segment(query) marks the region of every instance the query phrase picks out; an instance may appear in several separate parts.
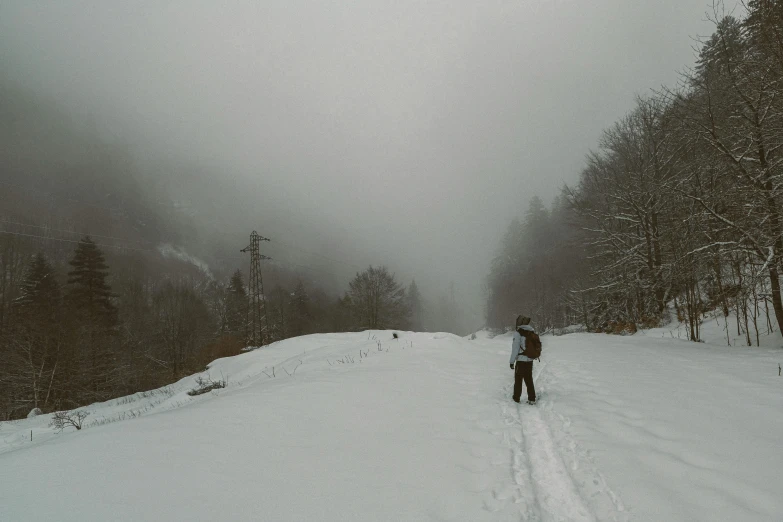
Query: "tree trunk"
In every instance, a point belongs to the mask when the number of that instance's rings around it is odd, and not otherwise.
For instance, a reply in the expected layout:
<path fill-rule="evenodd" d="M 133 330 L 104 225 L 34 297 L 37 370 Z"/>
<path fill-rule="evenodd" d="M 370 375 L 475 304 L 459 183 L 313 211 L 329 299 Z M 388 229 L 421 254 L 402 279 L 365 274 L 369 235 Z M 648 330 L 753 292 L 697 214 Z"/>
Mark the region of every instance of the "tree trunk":
<path fill-rule="evenodd" d="M 769 268 L 769 272 L 771 287 L 771 293 L 774 312 L 780 330 L 783 326 L 783 302 L 781 299 L 781 290 L 777 265 L 773 262 Z"/>
<path fill-rule="evenodd" d="M 725 293 L 723 284 L 722 279 L 722 269 L 720 261 L 719 255 L 716 255 L 715 259 L 714 268 L 716 277 L 716 281 L 718 286 L 718 291 L 724 316 L 725 317 L 729 317 L 729 306 L 726 294 Z"/>
<path fill-rule="evenodd" d="M 658 226 L 658 212 L 653 212 L 651 217 L 653 252 L 653 262 L 655 269 L 654 273 L 655 281 L 655 295 L 658 307 L 659 314 L 662 314 L 666 308 L 666 292 L 663 281 L 662 272 L 662 256 Z"/>
<path fill-rule="evenodd" d="M 770 216 L 770 227 L 775 238 L 774 249 L 769 269 L 771 284 L 771 291 L 774 310 L 779 329 L 783 326 L 783 303 L 781 300 L 781 291 L 778 270 L 780 263 L 780 254 L 783 249 L 783 238 L 781 238 L 780 216 L 776 200 L 773 196 L 773 186 L 771 180 L 768 178 L 764 186 L 767 194 L 766 202 L 768 211 Z M 761 165 L 766 167 L 766 161 Z"/>

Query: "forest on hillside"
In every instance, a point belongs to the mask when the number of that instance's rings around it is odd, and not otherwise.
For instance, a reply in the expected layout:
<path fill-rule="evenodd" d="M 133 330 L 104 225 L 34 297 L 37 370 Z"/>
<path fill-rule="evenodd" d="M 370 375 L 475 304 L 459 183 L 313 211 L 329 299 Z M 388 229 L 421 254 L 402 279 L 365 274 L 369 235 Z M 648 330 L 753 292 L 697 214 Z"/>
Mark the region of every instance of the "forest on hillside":
<path fill-rule="evenodd" d="M 690 340 L 700 341 L 699 325 L 706 311 L 714 310 L 739 317 L 738 326 L 748 345 L 759 343 L 759 336 L 783 328 L 783 302 L 780 279 L 783 257 L 783 225 L 781 211 L 783 144 L 783 3 L 766 0 L 751 0 L 745 17 L 716 14 L 714 33 L 701 44 L 696 65 L 683 73 L 680 85 L 659 89 L 636 100 L 635 108 L 605 131 L 596 149 L 589 154 L 577 185 L 565 187 L 549 209 L 538 197 L 531 198 L 526 215 L 510 224 L 488 276 L 487 325 L 502 328 L 519 309 L 533 316 L 543 330 L 581 323 L 590 331 L 621 333 L 660 325 L 670 320 L 670 304 L 676 312 L 676 319 L 687 322 Z"/>
<path fill-rule="evenodd" d="M 7 146 L 0 148 L 0 356 L 0 420 L 18 418 L 37 408 L 47 412 L 75 407 L 165 385 L 204 368 L 216 358 L 239 354 L 248 344 L 248 256 L 239 252 L 239 246 L 203 232 L 197 221 L 163 186 L 164 173 L 141 165 L 120 145 L 100 138 L 93 127 L 61 111 L 59 107 L 0 80 L 0 139 Z M 358 271 L 348 287 L 337 288 L 331 273 L 271 260 L 263 263 L 265 317 L 263 344 L 301 335 L 372 328 L 457 328 L 453 301 L 428 302 L 422 295 L 415 281 L 399 282 L 393 272 L 381 266 Z M 188 252 L 206 253 L 206 262 Z"/>
<path fill-rule="evenodd" d="M 35 408 L 45 412 L 67 409 L 159 387 L 206 368 L 215 359 L 239 354 L 252 344 L 249 336 L 248 289 L 240 269 L 223 281 L 187 263 L 116 252 L 108 257 L 89 236 L 77 241 L 65 268 L 56 266 L 50 260 L 46 240 L 14 236 L 0 237 L 0 266 L 5 276 L 0 287 L 0 361 L 0 420 L 20 418 Z M 301 280 L 287 288 L 277 284 L 264 297 L 261 345 L 312 333 L 337 332 L 371 329 L 422 329 L 423 301 L 414 280 L 406 289 L 386 267 L 371 267 L 357 274 L 342 297 L 331 297 L 315 286 L 308 289 Z"/>

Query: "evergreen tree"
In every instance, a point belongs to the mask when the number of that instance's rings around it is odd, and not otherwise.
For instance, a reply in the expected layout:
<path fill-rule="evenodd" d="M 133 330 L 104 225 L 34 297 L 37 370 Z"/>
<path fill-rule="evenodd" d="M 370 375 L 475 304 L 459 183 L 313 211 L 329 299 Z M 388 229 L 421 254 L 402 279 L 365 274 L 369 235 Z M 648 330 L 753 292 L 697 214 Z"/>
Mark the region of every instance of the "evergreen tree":
<path fill-rule="evenodd" d="M 24 276 L 27 254 L 25 246 L 16 236 L 0 237 L 0 337 L 5 333 L 11 322 L 11 308 L 18 295 L 20 282 Z"/>
<path fill-rule="evenodd" d="M 310 298 L 304 286 L 303 282 L 299 280 L 296 287 L 289 300 L 290 326 L 289 324 L 290 333 L 294 336 L 302 335 L 309 332 L 312 316 Z"/>
<path fill-rule="evenodd" d="M 61 300 L 61 291 L 54 268 L 49 264 L 44 255 L 39 253 L 33 259 L 26 272 L 20 287 L 20 296 L 15 300 L 13 308 L 14 330 L 11 340 L 11 349 L 4 361 L 0 379 L 11 384 L 19 397 L 19 401 L 29 408 L 49 409 L 56 398 L 58 360 L 62 341 Z"/>
<path fill-rule="evenodd" d="M 266 302 L 268 308 L 267 313 L 271 331 L 270 337 L 273 342 L 284 339 L 289 338 L 289 311 L 287 303 L 289 296 L 287 291 L 282 287 L 277 285 L 272 291 L 269 298 Z"/>
<path fill-rule="evenodd" d="M 349 294 L 342 297 L 338 297 L 332 308 L 331 331 L 338 332 L 351 331 L 353 326 L 352 321 L 352 304 Z"/>
<path fill-rule="evenodd" d="M 743 26 L 754 49 L 754 59 L 761 63 L 771 60 L 780 75 L 783 70 L 783 0 L 748 0 L 746 6 L 749 15 L 743 22 Z"/>
<path fill-rule="evenodd" d="M 247 317 L 248 296 L 243 281 L 243 276 L 241 270 L 236 270 L 229 281 L 227 303 L 227 325 L 228 333 L 236 337 L 242 337 L 245 333 L 245 328 Z"/>
<path fill-rule="evenodd" d="M 550 270 L 546 266 L 549 261 L 545 255 L 552 240 L 550 221 L 550 214 L 538 196 L 532 196 L 522 220 L 515 219 L 511 222 L 504 237 L 499 254 L 493 261 L 488 283 L 487 318 L 487 326 L 495 328 L 503 328 L 523 309 L 531 313 L 541 305 L 537 302 L 547 293 L 542 287 L 542 275 Z"/>
<path fill-rule="evenodd" d="M 107 280 L 109 273 L 103 254 L 88 236 L 79 242 L 70 264 L 73 269 L 69 272 L 68 289 L 66 300 L 70 312 L 74 315 L 75 353 L 69 359 L 74 365 L 69 368 L 72 375 L 79 383 L 71 392 L 80 396 L 77 400 L 100 400 L 105 398 L 113 385 L 112 379 L 118 375 L 118 369 L 111 358 L 112 331 L 117 323 L 117 311 L 112 301 L 113 295 Z M 78 373 L 82 379 L 75 378 Z"/>
<path fill-rule="evenodd" d="M 26 322 L 44 323 L 48 321 L 56 321 L 58 315 L 61 310 L 61 287 L 57 280 L 55 271 L 43 254 L 39 253 L 34 257 L 20 286 L 20 294 L 14 304 L 16 318 Z"/>
<path fill-rule="evenodd" d="M 88 322 L 94 325 L 100 325 L 111 328 L 116 322 L 116 309 L 112 301 L 113 295 L 110 287 L 106 280 L 108 276 L 108 266 L 102 253 L 97 246 L 88 236 L 79 242 L 72 260 L 68 263 L 73 267 L 68 276 L 69 290 L 67 296 L 68 303 L 72 310 Z"/>

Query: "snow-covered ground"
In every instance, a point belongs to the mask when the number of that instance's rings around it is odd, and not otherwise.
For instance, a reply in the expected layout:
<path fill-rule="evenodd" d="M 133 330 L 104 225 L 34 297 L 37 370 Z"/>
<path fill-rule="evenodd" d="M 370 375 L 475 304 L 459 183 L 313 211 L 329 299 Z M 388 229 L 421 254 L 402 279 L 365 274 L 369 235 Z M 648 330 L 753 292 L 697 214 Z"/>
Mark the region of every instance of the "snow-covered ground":
<path fill-rule="evenodd" d="M 768 324 L 766 317 L 758 318 L 755 326 L 749 319 L 748 328 L 748 335 L 741 320 L 739 329 L 736 315 L 732 313 L 727 318 L 719 311 L 711 311 L 704 316 L 700 328 L 699 337 L 703 342 L 723 346 L 748 347 L 748 337 L 752 346 L 783 348 L 783 337 L 772 324 L 776 321 L 773 314 Z M 670 324 L 658 328 L 642 331 L 642 335 L 652 337 L 685 340 L 689 339 L 689 331 L 686 323 L 676 321 L 676 318 L 672 312 Z"/>
<path fill-rule="evenodd" d="M 404 333 L 394 341 L 389 331 L 299 337 L 210 365 L 212 379 L 228 378 L 228 388 L 192 398 L 185 393 L 195 386 L 193 376 L 163 390 L 89 406 L 85 429 L 56 434 L 48 427 L 49 415 L 0 425 L 0 521 L 214 520 L 255 521 L 488 520 L 783 521 L 783 377 L 777 376 L 783 350 L 777 347 L 748 349 L 686 342 L 655 332 L 629 337 L 581 334 L 544 338 L 543 362 L 535 365 L 540 402 L 535 407 L 511 402 L 510 337 L 479 334 L 474 341 L 447 334 Z"/>

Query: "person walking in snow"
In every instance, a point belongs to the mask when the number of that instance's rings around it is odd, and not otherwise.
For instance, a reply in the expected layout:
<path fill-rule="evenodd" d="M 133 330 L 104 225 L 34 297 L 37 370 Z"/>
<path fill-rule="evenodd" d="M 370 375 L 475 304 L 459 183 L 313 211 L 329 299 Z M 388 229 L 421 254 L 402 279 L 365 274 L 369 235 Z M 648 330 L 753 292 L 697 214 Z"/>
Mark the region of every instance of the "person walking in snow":
<path fill-rule="evenodd" d="M 536 394 L 533 379 L 533 360 L 540 355 L 541 342 L 533 328 L 529 326 L 531 319 L 520 314 L 516 319 L 515 332 L 512 341 L 512 351 L 510 361 L 510 368 L 515 371 L 515 378 L 513 400 L 518 403 L 520 402 L 523 381 L 527 388 L 528 404 L 536 404 Z"/>

